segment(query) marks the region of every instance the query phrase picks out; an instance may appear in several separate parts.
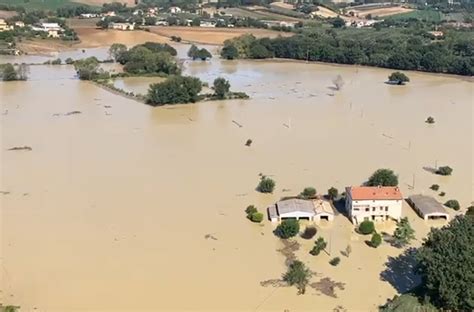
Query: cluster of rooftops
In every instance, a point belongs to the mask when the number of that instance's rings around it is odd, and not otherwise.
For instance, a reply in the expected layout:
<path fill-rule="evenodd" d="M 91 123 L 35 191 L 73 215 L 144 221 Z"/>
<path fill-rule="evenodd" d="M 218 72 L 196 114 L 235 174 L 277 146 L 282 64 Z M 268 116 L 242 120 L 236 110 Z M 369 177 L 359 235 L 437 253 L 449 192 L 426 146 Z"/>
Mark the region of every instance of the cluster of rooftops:
<path fill-rule="evenodd" d="M 373 187 L 365 186 L 354 186 L 346 188 L 345 212 L 354 224 L 366 220 L 371 220 L 375 221 L 393 219 L 400 220 L 402 212 L 402 205 L 404 198 L 398 187 L 389 187 L 377 186 Z M 281 200 L 272 205 L 267 208 L 268 217 L 272 222 L 276 222 L 286 219 L 305 219 L 318 222 L 322 220 L 332 221 L 335 213 L 332 203 L 326 199 L 321 197 L 317 197 L 312 199 L 290 198 Z M 407 197 L 407 201 L 420 217 L 426 220 L 437 218 L 443 218 L 449 221 L 449 215 L 444 206 L 433 198 L 429 196 L 419 194 Z"/>

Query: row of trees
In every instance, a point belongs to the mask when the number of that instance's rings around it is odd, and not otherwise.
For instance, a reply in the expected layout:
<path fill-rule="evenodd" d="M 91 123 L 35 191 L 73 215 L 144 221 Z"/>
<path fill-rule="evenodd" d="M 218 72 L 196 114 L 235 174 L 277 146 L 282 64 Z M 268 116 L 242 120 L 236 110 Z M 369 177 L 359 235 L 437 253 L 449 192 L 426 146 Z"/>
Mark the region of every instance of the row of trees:
<path fill-rule="evenodd" d="M 199 78 L 182 76 L 172 76 L 162 83 L 151 84 L 148 92 L 147 99 L 148 104 L 155 106 L 167 104 L 188 103 L 193 103 L 203 99 L 206 95 L 200 95 L 203 84 Z M 233 97 L 234 93 L 230 91 L 230 83 L 225 79 L 220 77 L 215 79 L 213 85 L 214 93 L 210 97 L 213 99 L 224 99 Z M 235 94 L 240 95 L 240 93 L 236 93 Z"/>
<path fill-rule="evenodd" d="M 251 35 L 246 35 L 226 41 L 224 47 L 221 51 L 221 56 L 226 59 L 245 58 L 251 58 L 256 59 L 273 57 L 347 64 L 357 64 L 406 70 L 418 70 L 432 72 L 442 72 L 463 75 L 474 75 L 474 39 L 455 33 L 448 33 L 446 39 L 442 41 L 432 41 L 424 36 L 425 31 L 403 31 L 399 29 L 384 29 L 379 31 L 373 30 L 332 29 L 324 31 L 317 29 L 312 29 L 291 37 L 264 38 L 258 39 Z"/>

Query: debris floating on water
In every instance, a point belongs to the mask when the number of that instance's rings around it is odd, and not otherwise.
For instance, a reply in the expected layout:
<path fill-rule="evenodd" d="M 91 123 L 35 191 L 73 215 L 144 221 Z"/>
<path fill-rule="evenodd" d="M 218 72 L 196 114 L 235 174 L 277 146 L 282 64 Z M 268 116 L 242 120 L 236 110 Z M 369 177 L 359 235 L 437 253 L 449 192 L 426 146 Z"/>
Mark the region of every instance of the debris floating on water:
<path fill-rule="evenodd" d="M 32 151 L 32 148 L 29 146 L 20 146 L 16 147 L 13 147 L 7 150 L 12 151 L 22 151 L 20 150 L 28 151 Z"/>
<path fill-rule="evenodd" d="M 238 126 L 240 128 L 244 127 L 238 122 L 234 120 L 231 121 Z"/>
<path fill-rule="evenodd" d="M 245 146 L 250 147 L 253 141 L 250 139 L 248 139 L 245 144 Z"/>
<path fill-rule="evenodd" d="M 74 115 L 77 114 L 81 114 L 81 111 L 70 111 L 72 112 L 65 113 L 64 116 Z"/>
<path fill-rule="evenodd" d="M 207 234 L 203 237 L 206 239 L 218 240 L 216 237 L 211 234 Z"/>

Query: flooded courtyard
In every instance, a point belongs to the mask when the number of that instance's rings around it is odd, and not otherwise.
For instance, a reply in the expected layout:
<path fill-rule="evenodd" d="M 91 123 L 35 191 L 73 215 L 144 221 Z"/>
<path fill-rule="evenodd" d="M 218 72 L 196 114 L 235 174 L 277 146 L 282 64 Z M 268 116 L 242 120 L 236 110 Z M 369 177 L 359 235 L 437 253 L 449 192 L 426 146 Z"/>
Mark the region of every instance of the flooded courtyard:
<path fill-rule="evenodd" d="M 459 77 L 408 72 L 411 82 L 405 86 L 391 86 L 384 83 L 392 70 L 279 61 L 223 61 L 216 58 L 209 62 L 184 61 L 184 72 L 211 84 L 219 75 L 230 80 L 232 90 L 246 92 L 252 99 L 208 102 L 153 108 L 110 93 L 90 83 L 77 80 L 72 66 L 31 66 L 30 81 L 0 83 L 1 129 L 1 284 L 0 302 L 22 306 L 22 311 L 284 311 L 331 311 L 336 308 L 349 311 L 374 311 L 398 290 L 380 276 L 388 256 L 397 256 L 402 251 L 385 244 L 377 249 L 369 248 L 344 216 L 338 215 L 334 223 L 320 227 L 318 232 L 330 242 L 329 255 L 312 256 L 308 254 L 313 241 L 302 241 L 296 256 L 316 272 L 313 283 L 327 277 L 344 285 L 335 298 L 312 289 L 299 297 L 295 288 L 262 287 L 260 282 L 279 278 L 286 269 L 281 242 L 272 234 L 273 226 L 267 220 L 260 225 L 249 222 L 245 217 L 244 208 L 253 203 L 262 211 L 283 196 L 298 194 L 305 186 L 314 186 L 321 195 L 332 185 L 342 192 L 344 187 L 363 183 L 377 168 L 392 168 L 398 175 L 404 196 L 419 193 L 435 196 L 440 202 L 457 198 L 464 209 L 472 202 L 474 190 L 473 82 Z M 418 246 L 432 224 L 424 223 L 406 204 L 403 212 L 415 226 Z M 274 194 L 261 194 L 254 191 L 261 173 L 271 176 L 277 183 Z M 146 91 L 150 78 L 117 81 L 120 86 L 140 93 Z M 327 263 L 349 244 L 354 251 L 335 268 Z M 453 176 L 444 177 L 431 174 L 430 167 L 448 165 L 454 169 Z M 340 92 L 332 89 L 332 80 L 340 74 L 346 83 Z M 447 195 L 440 197 L 428 188 L 437 183 Z M 7 151 L 14 146 L 30 146 L 32 151 Z M 424 122 L 429 115 L 437 121 L 432 126 Z M 252 147 L 245 147 L 246 139 L 253 139 Z M 106 52 L 98 48 L 97 53 L 105 58 Z"/>

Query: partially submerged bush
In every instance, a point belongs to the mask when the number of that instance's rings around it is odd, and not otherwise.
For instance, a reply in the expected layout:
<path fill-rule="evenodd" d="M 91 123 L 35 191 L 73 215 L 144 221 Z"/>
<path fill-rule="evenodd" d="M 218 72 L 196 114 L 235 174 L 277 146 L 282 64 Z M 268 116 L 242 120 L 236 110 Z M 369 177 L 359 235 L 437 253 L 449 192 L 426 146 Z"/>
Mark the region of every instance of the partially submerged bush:
<path fill-rule="evenodd" d="M 443 167 L 439 167 L 436 171 L 436 174 L 446 176 L 451 175 L 453 170 L 451 167 L 447 166 L 441 166 Z"/>
<path fill-rule="evenodd" d="M 390 83 L 394 83 L 400 85 L 404 85 L 405 83 L 410 81 L 408 77 L 404 73 L 398 72 L 393 72 L 388 78 Z"/>
<path fill-rule="evenodd" d="M 288 238 L 296 236 L 298 233 L 300 228 L 298 220 L 292 219 L 288 219 L 290 220 L 283 220 L 277 227 L 274 232 L 275 235 L 283 239 L 288 239 Z"/>
<path fill-rule="evenodd" d="M 458 201 L 456 200 L 448 200 L 444 205 L 452 209 L 456 210 L 456 211 L 460 209 L 460 205 Z"/>
<path fill-rule="evenodd" d="M 382 241 L 382 239 L 381 235 L 375 232 L 372 236 L 371 238 L 370 245 L 375 248 L 376 248 L 381 245 Z"/>
<path fill-rule="evenodd" d="M 440 187 L 439 186 L 438 184 L 434 184 L 430 186 L 430 189 L 434 191 L 438 191 Z"/>
<path fill-rule="evenodd" d="M 311 239 L 316 235 L 317 231 L 316 227 L 312 226 L 307 226 L 301 236 L 302 238 L 307 239 Z"/>
<path fill-rule="evenodd" d="M 375 227 L 373 222 L 368 220 L 366 220 L 362 222 L 361 223 L 359 226 L 359 232 L 362 234 L 366 235 L 371 234 L 375 231 Z"/>
<path fill-rule="evenodd" d="M 367 186 L 397 186 L 398 184 L 398 177 L 392 170 L 388 169 L 378 169 L 370 176 L 367 182 Z"/>
<path fill-rule="evenodd" d="M 268 177 L 264 176 L 262 176 L 260 181 L 257 187 L 257 190 L 262 193 L 272 193 L 274 189 L 275 185 L 275 181 L 272 179 Z"/>
<path fill-rule="evenodd" d="M 262 213 L 258 212 L 257 212 L 250 214 L 250 220 L 253 222 L 259 223 L 263 221 L 263 217 L 264 217 Z"/>
<path fill-rule="evenodd" d="M 315 188 L 313 187 L 306 187 L 300 194 L 301 197 L 306 198 L 311 198 L 315 196 L 317 192 Z"/>
<path fill-rule="evenodd" d="M 332 259 L 328 262 L 333 266 L 337 266 L 340 262 L 340 258 L 338 257 L 336 257 Z"/>
<path fill-rule="evenodd" d="M 332 186 L 329 190 L 328 188 L 328 195 L 329 199 L 333 200 L 337 198 L 338 196 L 338 192 L 337 188 L 333 187 Z"/>
<path fill-rule="evenodd" d="M 310 250 L 310 254 L 314 256 L 319 255 L 321 251 L 325 249 L 327 247 L 327 243 L 324 239 L 323 237 L 319 237 L 315 242 L 315 244 L 311 251 Z"/>
<path fill-rule="evenodd" d="M 397 224 L 397 227 L 394 232 L 394 236 L 393 234 L 394 239 L 393 244 L 398 247 L 402 247 L 410 243 L 410 241 L 414 239 L 415 237 L 415 232 L 413 228 L 411 226 L 407 217 L 403 217 Z"/>
<path fill-rule="evenodd" d="M 424 121 L 429 124 L 434 124 L 435 122 L 434 117 L 430 116 Z"/>
<path fill-rule="evenodd" d="M 306 286 L 309 282 L 311 275 L 311 271 L 300 261 L 296 260 L 290 264 L 287 272 L 283 276 L 283 280 L 291 286 L 296 285 L 299 294 L 304 294 L 305 292 Z"/>

